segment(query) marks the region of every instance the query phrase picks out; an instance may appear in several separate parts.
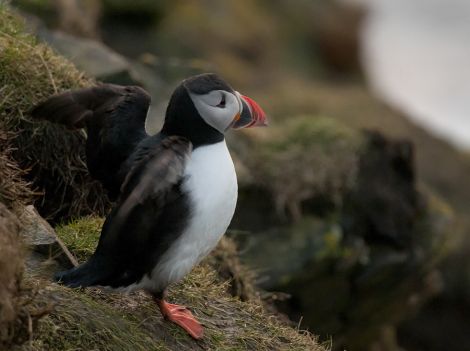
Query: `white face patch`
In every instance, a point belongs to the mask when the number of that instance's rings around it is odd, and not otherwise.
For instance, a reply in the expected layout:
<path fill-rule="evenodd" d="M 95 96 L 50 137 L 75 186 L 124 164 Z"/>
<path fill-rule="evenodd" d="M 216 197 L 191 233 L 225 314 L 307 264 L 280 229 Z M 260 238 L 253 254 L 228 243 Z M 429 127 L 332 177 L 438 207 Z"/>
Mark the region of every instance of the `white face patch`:
<path fill-rule="evenodd" d="M 208 93 L 200 95 L 188 92 L 199 114 L 206 123 L 219 131 L 223 133 L 230 127 L 235 117 L 242 112 L 242 105 L 240 99 L 236 94 L 222 90 L 214 90 Z"/>

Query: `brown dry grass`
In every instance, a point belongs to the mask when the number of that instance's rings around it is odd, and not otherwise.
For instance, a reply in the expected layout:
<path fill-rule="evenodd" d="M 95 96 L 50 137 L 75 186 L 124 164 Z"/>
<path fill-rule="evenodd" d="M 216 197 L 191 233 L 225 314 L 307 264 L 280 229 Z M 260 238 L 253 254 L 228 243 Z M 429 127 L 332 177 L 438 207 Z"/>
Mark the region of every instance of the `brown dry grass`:
<path fill-rule="evenodd" d="M 0 202 L 10 208 L 18 206 L 20 204 L 25 204 L 31 200 L 33 194 L 29 189 L 29 184 L 21 178 L 24 173 L 11 158 L 12 149 L 9 141 L 12 137 L 11 133 L 8 133 L 2 125 L 2 121 L 0 121 Z"/>
<path fill-rule="evenodd" d="M 9 10 L 5 4 L 0 4 L 0 119 L 7 130 L 16 136 L 11 140 L 12 156 L 20 168 L 27 171 L 26 178 L 33 183 L 33 188 L 43 191 L 45 195 L 35 203 L 42 215 L 56 218 L 72 214 L 77 215 L 95 212 L 103 212 L 108 203 L 99 184 L 91 180 L 86 169 L 84 150 L 85 138 L 81 133 L 68 131 L 61 127 L 43 122 L 34 122 L 29 119 L 28 113 L 35 104 L 53 94 L 69 89 L 90 85 L 92 81 L 88 79 L 71 64 L 56 54 L 47 46 L 37 42 L 31 35 L 25 34 L 23 22 Z"/>
<path fill-rule="evenodd" d="M 224 236 L 216 248 L 206 260 L 207 264 L 211 266 L 217 272 L 220 282 L 225 282 L 227 285 L 228 293 L 232 296 L 240 298 L 243 301 L 253 301 L 259 299 L 259 292 L 254 286 L 255 274 L 245 266 L 241 264 L 237 247 L 234 241 Z"/>

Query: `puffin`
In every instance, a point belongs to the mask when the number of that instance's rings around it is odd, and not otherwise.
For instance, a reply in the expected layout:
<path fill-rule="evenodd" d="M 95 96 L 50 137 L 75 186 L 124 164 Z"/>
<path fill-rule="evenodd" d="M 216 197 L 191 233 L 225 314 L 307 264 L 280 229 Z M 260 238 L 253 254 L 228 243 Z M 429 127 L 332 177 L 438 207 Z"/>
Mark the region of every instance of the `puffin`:
<path fill-rule="evenodd" d="M 167 106 L 163 127 L 159 133 L 150 136 L 146 131 L 145 124 L 151 100 L 149 94 L 139 86 L 123 86 L 103 83 L 93 87 L 69 91 L 51 97 L 35 106 L 31 112 L 32 118 L 61 124 L 70 129 L 85 129 L 87 137 L 86 146 L 86 160 L 89 173 L 103 185 L 113 205 L 104 222 L 96 250 L 85 263 L 66 271 L 57 273 L 54 278 L 60 283 L 73 288 L 95 286 L 108 287 L 126 292 L 143 290 L 151 294 L 164 318 L 183 328 L 192 338 L 199 339 L 203 337 L 204 329 L 187 307 L 167 302 L 167 288 L 184 277 L 214 248 L 229 226 L 236 208 L 238 188 L 236 172 L 224 136 L 228 130 L 267 125 L 266 114 L 254 100 L 237 92 L 225 81 L 213 72 L 186 78 L 175 89 Z"/>

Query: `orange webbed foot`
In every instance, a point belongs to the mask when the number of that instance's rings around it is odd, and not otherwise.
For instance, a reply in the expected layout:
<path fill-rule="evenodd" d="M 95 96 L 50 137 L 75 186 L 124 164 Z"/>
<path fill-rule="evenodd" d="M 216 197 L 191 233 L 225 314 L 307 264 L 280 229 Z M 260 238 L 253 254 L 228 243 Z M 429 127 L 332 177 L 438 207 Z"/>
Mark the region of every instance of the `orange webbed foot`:
<path fill-rule="evenodd" d="M 191 312 L 186 307 L 174 304 L 170 304 L 163 300 L 157 300 L 158 305 L 163 316 L 168 320 L 178 325 L 182 328 L 192 337 L 197 340 L 203 338 L 204 331 L 202 326 L 195 318 Z"/>

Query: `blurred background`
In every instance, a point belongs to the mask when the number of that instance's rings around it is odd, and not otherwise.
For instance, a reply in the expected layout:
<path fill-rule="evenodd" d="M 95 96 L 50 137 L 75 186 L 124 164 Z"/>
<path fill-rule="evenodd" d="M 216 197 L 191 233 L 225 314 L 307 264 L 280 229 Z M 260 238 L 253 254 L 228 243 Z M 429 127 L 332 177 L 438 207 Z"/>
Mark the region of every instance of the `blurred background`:
<path fill-rule="evenodd" d="M 240 196 L 236 217 L 228 234 L 237 240 L 242 261 L 256 273 L 256 284 L 265 291 L 261 298 L 274 305 L 294 323 L 319 335 L 322 340 L 332 340 L 333 350 L 409 351 L 470 350 L 470 188 L 468 184 L 470 169 L 470 3 L 466 0 L 225 0 L 15 0 L 10 3 L 27 18 L 27 27 L 87 74 L 105 82 L 141 85 L 151 93 L 153 101 L 147 128 L 152 133 L 160 128 L 169 96 L 180 80 L 190 75 L 210 71 L 217 72 L 241 92 L 255 98 L 270 116 L 270 127 L 227 136 L 239 176 Z"/>

